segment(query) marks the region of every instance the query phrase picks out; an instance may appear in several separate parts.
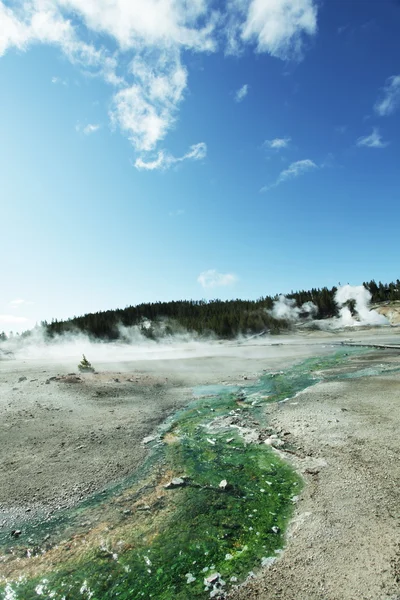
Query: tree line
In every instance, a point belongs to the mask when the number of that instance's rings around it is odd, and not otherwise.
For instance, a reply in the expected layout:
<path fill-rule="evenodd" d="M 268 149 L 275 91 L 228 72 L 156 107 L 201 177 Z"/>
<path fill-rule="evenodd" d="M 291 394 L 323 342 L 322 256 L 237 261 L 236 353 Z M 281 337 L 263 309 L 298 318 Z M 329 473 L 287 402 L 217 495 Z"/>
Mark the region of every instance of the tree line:
<path fill-rule="evenodd" d="M 270 314 L 274 301 L 278 300 L 279 295 L 262 297 L 253 301 L 247 300 L 184 300 L 165 302 L 145 303 L 120 309 L 102 311 L 64 320 L 54 320 L 42 323 L 45 333 L 49 338 L 67 333 L 83 332 L 93 338 L 109 341 L 120 339 L 127 335 L 125 328 L 138 327 L 141 334 L 149 338 L 156 339 L 186 331 L 200 335 L 215 335 L 219 338 L 228 339 L 241 334 L 256 334 L 264 332 L 275 333 L 290 329 L 292 323 L 283 319 L 276 319 Z M 285 296 L 295 300 L 298 307 L 307 302 L 313 302 L 318 309 L 315 318 L 322 319 L 337 316 L 338 312 L 334 299 L 338 287 L 324 287 L 292 292 Z M 370 291 L 373 303 L 400 300 L 400 280 L 388 284 L 372 281 L 363 283 L 364 287 Z M 3 331 L 0 335 L 0 342 L 8 338 Z M 26 331 L 23 336 L 30 335 Z"/>

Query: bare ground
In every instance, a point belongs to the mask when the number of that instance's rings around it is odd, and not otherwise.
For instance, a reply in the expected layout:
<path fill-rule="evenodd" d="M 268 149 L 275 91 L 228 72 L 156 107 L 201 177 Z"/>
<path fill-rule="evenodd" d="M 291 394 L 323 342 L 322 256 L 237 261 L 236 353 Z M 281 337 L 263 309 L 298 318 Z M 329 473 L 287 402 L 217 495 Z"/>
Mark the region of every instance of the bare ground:
<path fill-rule="evenodd" d="M 11 530 L 14 521 L 49 513 L 73 504 L 135 471 L 148 453 L 144 438 L 154 433 L 158 424 L 191 399 L 191 385 L 224 382 L 232 383 L 256 378 L 266 369 L 281 369 L 303 358 L 333 352 L 332 342 L 340 341 L 340 335 L 306 333 L 292 339 L 285 336 L 266 342 L 218 346 L 165 359 L 98 364 L 99 374 L 82 376 L 76 383 L 64 378 L 77 363 L 31 360 L 0 361 L 0 527 Z M 306 484 L 297 505 L 284 552 L 280 559 L 228 595 L 229 600 L 400 600 L 400 468 L 399 463 L 400 375 L 393 375 L 317 384 L 295 399 L 267 407 L 275 429 L 286 431 L 296 454 L 281 453 L 303 474 Z M 351 334 L 354 341 L 393 343 L 400 337 L 396 330 L 382 332 L 360 331 Z M 400 355 L 376 350 L 363 365 L 389 361 L 400 366 Z"/>
<path fill-rule="evenodd" d="M 400 474 L 399 451 L 400 399 L 400 375 L 394 375 L 339 382 L 321 383 L 287 403 L 270 406 L 271 418 L 276 428 L 291 432 L 290 439 L 297 449 L 296 456 L 289 455 L 289 459 L 303 474 L 306 484 L 296 507 L 295 515 L 288 534 L 287 547 L 281 559 L 227 596 L 231 600 L 398 600 L 400 596 Z M 393 362 L 400 363 L 397 357 Z"/>

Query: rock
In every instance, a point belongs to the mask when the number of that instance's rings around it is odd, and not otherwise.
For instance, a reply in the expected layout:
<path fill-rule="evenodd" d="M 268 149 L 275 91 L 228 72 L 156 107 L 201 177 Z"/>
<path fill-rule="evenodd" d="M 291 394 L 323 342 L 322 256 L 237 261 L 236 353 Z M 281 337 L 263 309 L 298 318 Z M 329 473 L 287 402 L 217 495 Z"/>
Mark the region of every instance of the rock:
<path fill-rule="evenodd" d="M 169 489 L 173 488 L 182 487 L 185 485 L 185 481 L 183 478 L 177 477 L 176 477 L 166 484 L 164 486 L 165 489 Z"/>
<path fill-rule="evenodd" d="M 275 534 L 281 533 L 280 532 L 280 528 L 277 526 L 272 526 L 271 531 Z"/>
<path fill-rule="evenodd" d="M 226 479 L 223 479 L 219 484 L 219 488 L 223 490 L 227 489 L 228 485 L 228 483 Z"/>
<path fill-rule="evenodd" d="M 22 531 L 20 530 L 12 530 L 11 532 L 11 536 L 17 538 L 21 535 Z"/>
<path fill-rule="evenodd" d="M 147 444 L 155 440 L 156 438 L 156 436 L 148 436 L 144 438 L 141 443 L 143 444 Z"/>
<path fill-rule="evenodd" d="M 316 475 L 319 473 L 319 469 L 316 467 L 312 467 L 314 468 L 307 468 L 305 471 L 305 473 L 315 476 Z"/>
<path fill-rule="evenodd" d="M 220 573 L 214 573 L 208 576 L 209 577 L 204 578 L 204 584 L 207 586 L 213 585 L 216 583 L 217 583 L 221 576 Z"/>
<path fill-rule="evenodd" d="M 27 380 L 27 377 L 23 376 L 21 376 L 20 378 L 19 376 L 18 383 L 20 383 Z"/>

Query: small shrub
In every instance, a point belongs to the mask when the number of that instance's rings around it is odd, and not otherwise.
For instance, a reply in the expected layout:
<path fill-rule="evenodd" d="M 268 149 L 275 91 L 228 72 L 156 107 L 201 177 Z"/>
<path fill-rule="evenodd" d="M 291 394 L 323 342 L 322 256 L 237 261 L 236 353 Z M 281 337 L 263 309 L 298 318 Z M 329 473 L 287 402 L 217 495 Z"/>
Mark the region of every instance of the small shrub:
<path fill-rule="evenodd" d="M 94 372 L 94 369 L 91 364 L 87 359 L 83 353 L 83 357 L 81 361 L 78 366 L 79 371 L 82 372 Z"/>

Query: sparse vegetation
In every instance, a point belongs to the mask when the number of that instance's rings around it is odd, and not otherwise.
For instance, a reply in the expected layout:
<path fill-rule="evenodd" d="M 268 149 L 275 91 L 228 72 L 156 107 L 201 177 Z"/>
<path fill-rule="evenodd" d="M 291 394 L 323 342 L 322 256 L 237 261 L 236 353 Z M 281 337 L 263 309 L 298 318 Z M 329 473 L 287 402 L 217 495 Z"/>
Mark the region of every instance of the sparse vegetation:
<path fill-rule="evenodd" d="M 83 357 L 81 361 L 78 365 L 78 368 L 80 372 L 94 372 L 94 369 L 91 364 L 87 359 L 83 353 Z"/>

